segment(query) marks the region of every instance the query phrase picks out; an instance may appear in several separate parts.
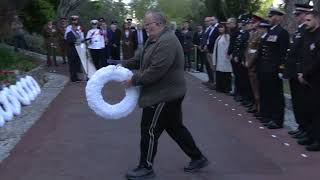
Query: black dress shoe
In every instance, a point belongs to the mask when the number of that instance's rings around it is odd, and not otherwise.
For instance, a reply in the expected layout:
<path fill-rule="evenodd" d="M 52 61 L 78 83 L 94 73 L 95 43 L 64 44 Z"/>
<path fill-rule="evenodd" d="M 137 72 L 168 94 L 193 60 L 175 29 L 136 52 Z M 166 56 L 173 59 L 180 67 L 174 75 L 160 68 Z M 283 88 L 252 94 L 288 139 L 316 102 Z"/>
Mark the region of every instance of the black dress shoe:
<path fill-rule="evenodd" d="M 283 128 L 283 125 L 279 125 L 272 121 L 271 121 L 267 124 L 267 128 L 270 129 L 278 129 Z"/>
<path fill-rule="evenodd" d="M 196 172 L 197 171 L 207 166 L 208 166 L 209 162 L 207 159 L 208 158 L 203 157 L 197 160 L 192 160 L 188 165 L 184 167 L 184 171 L 190 173 Z"/>
<path fill-rule="evenodd" d="M 246 111 L 249 113 L 256 113 L 257 111 L 256 107 L 253 106 Z"/>
<path fill-rule="evenodd" d="M 320 151 L 320 142 L 319 141 L 315 141 L 315 142 L 307 146 L 306 145 L 306 150 L 309 151 Z"/>
<path fill-rule="evenodd" d="M 288 133 L 289 135 L 293 135 L 298 133 L 302 130 L 299 129 L 294 130 L 288 131 Z"/>
<path fill-rule="evenodd" d="M 263 117 L 261 113 L 260 112 L 256 112 L 255 114 L 254 112 L 254 117 L 260 118 L 258 117 Z"/>
<path fill-rule="evenodd" d="M 260 118 L 259 121 L 263 124 L 268 124 L 271 120 L 272 119 L 266 118 Z"/>
<path fill-rule="evenodd" d="M 300 131 L 300 132 L 291 136 L 293 138 L 299 139 L 303 138 L 307 136 L 307 133 L 303 131 Z"/>
<path fill-rule="evenodd" d="M 126 177 L 129 180 L 138 180 L 151 179 L 155 177 L 155 174 L 152 168 L 147 168 L 143 166 L 138 166 L 138 167 L 134 169 L 127 172 Z"/>
<path fill-rule="evenodd" d="M 234 100 L 237 102 L 241 102 L 242 101 L 242 97 L 240 96 L 234 96 Z"/>
<path fill-rule="evenodd" d="M 308 137 L 303 137 L 305 138 L 298 139 L 297 142 L 299 145 L 311 145 L 314 141 L 314 140 Z"/>
<path fill-rule="evenodd" d="M 250 102 L 249 102 L 245 104 L 244 107 L 249 108 L 253 107 L 254 104 Z"/>

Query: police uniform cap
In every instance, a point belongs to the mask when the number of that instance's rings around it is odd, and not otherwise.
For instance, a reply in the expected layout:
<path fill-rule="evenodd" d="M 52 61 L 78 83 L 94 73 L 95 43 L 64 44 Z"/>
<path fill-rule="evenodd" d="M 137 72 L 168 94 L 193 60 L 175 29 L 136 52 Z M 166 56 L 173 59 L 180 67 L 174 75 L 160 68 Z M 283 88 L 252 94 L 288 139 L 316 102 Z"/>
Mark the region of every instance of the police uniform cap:
<path fill-rule="evenodd" d="M 100 22 L 105 22 L 105 19 L 102 17 L 97 20 Z"/>
<path fill-rule="evenodd" d="M 252 15 L 251 20 L 250 18 L 249 23 L 254 23 L 264 20 L 263 18 L 257 15 Z"/>
<path fill-rule="evenodd" d="M 312 12 L 313 10 L 313 6 L 312 6 L 308 4 L 300 4 L 296 3 L 295 6 L 295 10 L 292 12 L 295 14 L 297 14 L 305 12 Z"/>
<path fill-rule="evenodd" d="M 285 12 L 280 10 L 281 9 L 274 8 L 270 8 L 268 13 L 268 17 L 270 17 L 275 15 L 280 16 L 282 16 L 286 14 Z"/>
<path fill-rule="evenodd" d="M 97 24 L 99 21 L 95 19 L 94 19 L 89 22 L 92 24 Z"/>
<path fill-rule="evenodd" d="M 263 28 L 270 28 L 272 25 L 266 20 L 261 20 L 258 26 L 258 27 Z"/>
<path fill-rule="evenodd" d="M 78 20 L 79 18 L 79 16 L 75 15 L 70 16 L 70 19 L 73 20 Z"/>

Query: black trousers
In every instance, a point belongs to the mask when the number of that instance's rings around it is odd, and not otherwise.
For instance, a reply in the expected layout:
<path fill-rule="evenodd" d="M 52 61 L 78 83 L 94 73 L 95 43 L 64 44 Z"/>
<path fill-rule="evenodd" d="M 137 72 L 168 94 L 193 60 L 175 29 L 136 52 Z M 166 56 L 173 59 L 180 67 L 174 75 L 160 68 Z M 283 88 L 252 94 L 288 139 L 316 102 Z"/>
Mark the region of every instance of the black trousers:
<path fill-rule="evenodd" d="M 260 106 L 261 106 L 260 112 L 263 117 L 271 119 L 273 121 L 279 125 L 283 125 L 284 119 L 284 110 L 285 106 L 283 90 L 283 84 L 282 80 L 278 77 L 278 73 L 274 72 L 259 72 L 258 74 L 259 86 L 260 98 L 261 102 Z"/>
<path fill-rule="evenodd" d="M 201 50 L 197 49 L 197 55 L 196 70 L 202 72 L 203 72 L 203 68 L 205 59 L 206 57 L 205 58 L 205 53 L 200 51 Z"/>
<path fill-rule="evenodd" d="M 226 72 L 216 71 L 216 90 L 220 92 L 227 93 L 229 93 L 231 90 L 231 72 Z"/>
<path fill-rule="evenodd" d="M 117 47 L 113 47 L 112 45 L 111 50 L 111 58 L 114 60 L 120 60 L 120 47 L 119 46 Z"/>
<path fill-rule="evenodd" d="M 310 88 L 306 86 L 301 84 L 296 78 L 293 78 L 289 80 L 289 82 L 292 100 L 293 114 L 294 112 L 295 119 L 301 130 L 308 131 L 310 130 L 310 123 L 311 118 L 309 114 L 310 113 L 307 107 L 309 103 L 307 99 L 312 100 L 311 97 L 309 98 L 305 96 L 310 96 Z"/>
<path fill-rule="evenodd" d="M 233 60 L 231 60 L 231 63 L 234 76 L 234 82 L 235 92 L 234 92 L 236 96 L 241 96 L 241 94 L 239 93 L 241 92 L 240 88 L 241 90 L 240 86 L 241 88 L 240 79 L 240 63 L 237 63 Z M 240 92 L 238 91 L 240 90 Z"/>
<path fill-rule="evenodd" d="M 79 56 L 73 55 L 72 56 L 68 56 L 68 61 L 69 67 L 70 77 L 71 81 L 76 81 L 78 78 L 77 73 L 80 72 L 81 64 Z"/>
<path fill-rule="evenodd" d="M 90 49 L 90 55 L 91 53 L 92 60 L 97 70 L 101 68 L 105 65 L 104 61 L 105 59 L 105 55 L 104 51 L 106 50 L 103 49 Z"/>
<path fill-rule="evenodd" d="M 205 64 L 206 70 L 208 77 L 210 83 L 215 83 L 214 75 L 214 71 L 211 66 L 210 61 L 209 63 L 208 53 L 205 53 L 205 62 L 204 60 Z"/>
<path fill-rule="evenodd" d="M 162 103 L 152 106 L 143 108 L 143 112 L 142 117 L 141 126 L 140 161 L 140 166 L 152 167 L 153 161 L 157 151 L 158 140 L 164 130 L 169 134 L 169 135 L 180 147 L 191 159 L 198 159 L 202 157 L 202 154 L 196 145 L 190 133 L 187 128 L 183 125 L 181 105 L 183 100 L 183 96 L 182 98 L 176 99 L 172 101 Z"/>
<path fill-rule="evenodd" d="M 251 102 L 253 102 L 253 94 L 250 82 L 248 69 L 244 66 L 244 65 L 240 64 L 238 66 L 239 71 L 238 78 L 238 90 L 239 94 L 243 97 L 243 100 Z"/>

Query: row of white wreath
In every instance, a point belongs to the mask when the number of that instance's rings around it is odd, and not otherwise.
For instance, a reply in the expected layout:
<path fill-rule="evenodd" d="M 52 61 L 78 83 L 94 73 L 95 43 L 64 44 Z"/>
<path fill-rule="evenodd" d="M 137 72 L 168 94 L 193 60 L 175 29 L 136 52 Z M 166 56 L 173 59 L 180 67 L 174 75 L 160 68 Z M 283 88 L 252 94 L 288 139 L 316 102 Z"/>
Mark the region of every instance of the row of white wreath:
<path fill-rule="evenodd" d="M 5 87 L 4 89 L 0 91 L 0 127 L 4 126 L 5 122 L 13 119 L 14 115 L 18 115 L 21 113 L 21 109 L 22 105 L 30 105 L 33 100 L 41 93 L 41 89 L 39 85 L 35 80 L 34 78 L 30 76 L 25 76 L 27 77 L 22 78 L 14 85 L 10 85 L 9 87 Z"/>

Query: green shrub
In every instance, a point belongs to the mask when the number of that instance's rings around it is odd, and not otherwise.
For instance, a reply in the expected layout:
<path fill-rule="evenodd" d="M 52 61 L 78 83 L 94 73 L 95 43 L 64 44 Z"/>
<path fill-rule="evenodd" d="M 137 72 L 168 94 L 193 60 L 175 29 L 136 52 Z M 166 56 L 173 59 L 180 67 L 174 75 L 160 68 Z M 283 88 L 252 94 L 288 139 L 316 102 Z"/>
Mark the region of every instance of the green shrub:
<path fill-rule="evenodd" d="M 0 70 L 17 70 L 25 72 L 30 71 L 31 69 L 35 67 L 35 66 L 31 59 L 19 53 L 16 53 L 9 50 L 5 48 L 0 48 Z"/>

